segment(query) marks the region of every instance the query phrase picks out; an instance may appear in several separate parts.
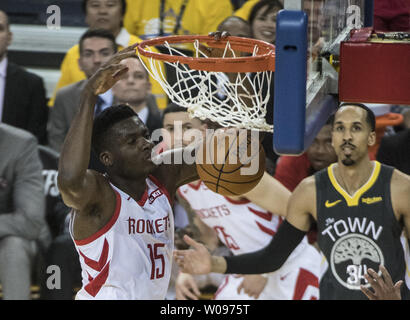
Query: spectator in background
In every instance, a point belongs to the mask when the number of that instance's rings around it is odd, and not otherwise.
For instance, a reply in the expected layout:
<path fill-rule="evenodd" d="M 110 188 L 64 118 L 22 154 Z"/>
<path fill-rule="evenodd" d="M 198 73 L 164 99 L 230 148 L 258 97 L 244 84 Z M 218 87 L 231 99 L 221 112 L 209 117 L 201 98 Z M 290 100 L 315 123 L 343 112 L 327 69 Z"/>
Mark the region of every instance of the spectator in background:
<path fill-rule="evenodd" d="M 261 0 L 259 1 L 249 1 L 249 3 L 253 5 L 249 7 L 246 2 L 244 6 L 251 11 L 248 15 L 242 12 L 242 15 L 235 15 L 235 17 L 242 18 L 242 20 L 236 20 L 236 27 L 233 23 L 233 18 L 229 18 L 222 22 L 218 27 L 217 31 L 226 31 L 233 35 L 243 36 L 273 43 L 276 38 L 276 16 L 278 11 L 283 8 L 282 4 L 276 0 Z M 273 174 L 274 169 L 278 156 L 273 149 L 273 135 L 267 132 L 262 143 L 267 156 L 267 171 Z M 273 81 L 269 84 L 264 83 L 261 91 L 270 93 L 268 105 L 273 106 L 274 100 L 274 86 Z M 273 124 L 273 108 L 268 108 L 266 114 L 265 119 L 268 124 Z M 244 16 L 247 20 L 248 27 L 244 26 Z M 243 27 L 238 27 L 239 22 Z"/>
<path fill-rule="evenodd" d="M 233 9 L 230 0 L 209 0 L 205 1 L 201 0 L 153 0 L 149 1 L 143 0 L 127 0 L 127 10 L 124 19 L 124 27 L 131 33 L 143 38 L 149 38 L 168 35 L 185 35 L 192 34 L 205 35 L 216 30 L 220 22 L 233 13 Z"/>
<path fill-rule="evenodd" d="M 37 138 L 40 144 L 47 144 L 47 135 L 46 128 L 48 113 L 44 85 L 42 79 L 36 75 L 8 61 L 7 54 L 7 49 L 12 40 L 12 34 L 10 30 L 8 18 L 4 12 L 0 10 L 0 122 L 29 131 Z"/>
<path fill-rule="evenodd" d="M 80 104 L 80 93 L 88 81 L 85 79 L 79 81 L 62 88 L 57 91 L 54 107 L 50 111 L 50 115 L 47 127 L 50 147 L 60 153 L 63 142 Z M 83 34 L 79 42 L 79 52 L 78 67 L 85 74 L 87 79 L 91 77 L 99 67 L 107 61 L 117 51 L 117 47 L 114 36 L 108 31 L 101 29 L 90 30 Z M 99 110 L 95 112 L 98 113 L 107 107 L 111 106 L 113 101 L 112 91 L 110 90 L 99 96 L 97 103 Z"/>
<path fill-rule="evenodd" d="M 387 135 L 382 138 L 380 146 L 377 155 L 377 160 L 384 164 L 390 165 L 391 166 L 408 175 L 410 175 L 410 129 L 408 126 L 407 128 L 393 135 Z"/>
<path fill-rule="evenodd" d="M 256 33 L 252 36 L 261 40 L 268 39 L 264 41 L 270 42 L 273 37 L 273 32 L 271 31 L 276 29 L 276 14 L 269 11 L 274 7 L 278 7 L 283 8 L 283 0 L 274 1 L 270 0 L 247 0 L 239 9 L 235 11 L 234 15 L 251 22 L 250 23 Z M 323 39 L 321 39 L 321 33 L 323 21 L 322 20 L 322 10 L 324 2 L 323 0 L 313 0 L 309 1 L 304 1 L 304 10 L 308 15 L 308 36 L 310 51 L 316 58 L 323 44 Z M 258 34 L 258 28 L 266 35 Z M 257 26 L 253 26 L 255 21 L 256 25 Z M 256 16 L 258 20 L 256 22 Z M 269 19 L 264 19 L 265 17 Z"/>
<path fill-rule="evenodd" d="M 127 8 L 125 0 L 83 0 L 83 8 L 85 15 L 85 20 L 90 29 L 104 29 L 110 32 L 114 35 L 119 50 L 138 42 L 143 41 L 138 37 L 131 34 L 123 27 L 123 21 Z M 79 47 L 76 45 L 67 52 L 61 66 L 61 75 L 56 87 L 57 90 L 62 87 L 86 78 L 85 74 L 79 67 L 77 62 L 79 58 Z M 165 94 L 158 82 L 150 78 L 152 88 L 152 92 L 155 96 L 159 108 L 165 108 L 167 99 Z M 49 103 L 50 108 L 54 103 L 54 96 Z M 154 52 L 158 52 L 155 48 L 151 48 Z"/>
<path fill-rule="evenodd" d="M 238 16 L 245 20 L 248 20 L 249 16 L 249 14 L 255 4 L 261 0 L 247 0 L 238 8 L 234 11 L 233 15 Z"/>
<path fill-rule="evenodd" d="M 230 32 L 228 33 L 233 36 L 244 37 L 248 37 L 248 39 L 251 35 L 251 30 L 248 22 L 240 17 L 238 16 L 230 16 L 221 22 L 217 29 L 218 31 L 223 32 L 223 31 Z"/>
<path fill-rule="evenodd" d="M 329 119 L 319 132 L 310 146 L 301 156 L 283 156 L 279 157 L 274 177 L 292 192 L 303 179 L 327 167 L 331 164 L 337 161 L 337 157 L 332 145 L 332 140 L 331 136 L 332 130 L 330 119 Z"/>
<path fill-rule="evenodd" d="M 410 31 L 410 1 L 406 0 L 374 0 L 374 27 L 376 31 L 383 31 L 387 32 L 392 31 Z"/>
<path fill-rule="evenodd" d="M 30 298 L 31 273 L 33 260 L 38 250 L 36 240 L 39 240 L 40 233 L 46 224 L 44 217 L 45 213 L 45 199 L 43 189 L 42 165 L 39 155 L 37 142 L 33 135 L 23 130 L 4 124 L 0 124 L 0 258 L 0 282 L 2 286 L 4 299 L 16 299 L 21 300 Z"/>
<path fill-rule="evenodd" d="M 127 104 L 137 113 L 139 117 L 144 123 L 152 134 L 153 131 L 162 127 L 161 116 L 154 98 L 150 93 L 151 84 L 149 81 L 149 77 L 148 73 L 140 61 L 137 57 L 131 57 L 120 62 L 128 66 L 128 71 L 126 75 L 114 85 L 112 89 L 114 96 L 115 104 Z"/>
<path fill-rule="evenodd" d="M 253 7 L 249 14 L 248 21 L 251 27 L 252 37 L 256 39 L 265 41 L 274 44 L 276 39 L 276 17 L 278 12 L 283 9 L 283 5 L 277 0 L 259 0 Z"/>

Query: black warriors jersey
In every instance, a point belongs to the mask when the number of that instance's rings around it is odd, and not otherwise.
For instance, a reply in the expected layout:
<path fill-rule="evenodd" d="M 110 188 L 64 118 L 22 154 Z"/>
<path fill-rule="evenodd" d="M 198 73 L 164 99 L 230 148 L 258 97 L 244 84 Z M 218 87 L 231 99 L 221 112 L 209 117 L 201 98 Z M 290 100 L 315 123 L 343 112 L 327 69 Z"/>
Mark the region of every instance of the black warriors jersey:
<path fill-rule="evenodd" d="M 327 268 L 320 280 L 320 299 L 344 299 L 355 300 L 368 298 L 360 291 L 360 285 L 370 286 L 364 277 L 369 267 L 378 272 L 380 264 L 384 265 L 390 274 L 394 283 L 400 280 L 405 280 L 407 270 L 403 238 L 401 239 L 403 227 L 397 220 L 394 214 L 391 201 L 390 187 L 393 168 L 375 161 L 373 171 L 368 181 L 351 196 L 336 182 L 334 171 L 335 164 L 315 174 L 317 197 L 318 244 L 326 259 Z M 402 299 L 406 298 L 409 292 L 405 282 L 402 286 Z"/>

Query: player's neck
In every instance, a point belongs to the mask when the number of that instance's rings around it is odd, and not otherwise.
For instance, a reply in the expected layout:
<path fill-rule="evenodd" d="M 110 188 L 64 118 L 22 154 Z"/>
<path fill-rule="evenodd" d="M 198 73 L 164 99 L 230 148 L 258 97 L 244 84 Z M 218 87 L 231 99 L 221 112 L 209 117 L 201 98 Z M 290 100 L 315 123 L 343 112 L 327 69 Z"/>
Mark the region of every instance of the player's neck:
<path fill-rule="evenodd" d="M 338 182 L 342 187 L 345 191 L 352 195 L 366 183 L 369 179 L 372 174 L 374 167 L 375 163 L 371 161 L 367 156 L 365 158 L 351 166 L 347 166 L 339 161 L 335 169 L 335 176 Z"/>
<path fill-rule="evenodd" d="M 118 188 L 133 198 L 136 202 L 140 200 L 144 193 L 146 189 L 146 180 L 145 182 L 146 177 L 142 177 L 139 179 L 134 179 L 136 178 L 131 179 L 125 178 L 119 176 L 113 175 L 109 175 L 108 173 L 109 180 Z"/>

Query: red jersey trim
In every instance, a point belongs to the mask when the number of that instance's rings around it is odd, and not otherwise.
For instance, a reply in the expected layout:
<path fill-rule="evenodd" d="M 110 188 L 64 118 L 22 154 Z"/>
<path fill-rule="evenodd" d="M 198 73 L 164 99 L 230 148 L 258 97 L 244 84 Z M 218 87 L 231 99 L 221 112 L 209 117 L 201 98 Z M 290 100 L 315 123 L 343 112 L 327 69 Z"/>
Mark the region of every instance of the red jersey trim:
<path fill-rule="evenodd" d="M 202 183 L 202 180 L 199 180 L 196 184 L 193 182 L 188 183 L 188 186 L 194 189 L 194 190 L 198 190 L 200 187 Z"/>
<path fill-rule="evenodd" d="M 142 207 L 144 206 L 148 198 L 148 187 L 147 184 L 144 192 L 140 199 L 137 201 L 138 205 L 140 205 Z M 127 198 L 129 199 L 132 197 Z"/>
<path fill-rule="evenodd" d="M 110 262 L 108 262 L 102 271 L 94 278 L 93 278 L 88 274 L 89 281 L 90 281 L 84 288 L 87 293 L 94 297 L 97 295 L 101 288 L 105 283 L 107 279 L 109 274 L 109 270 Z"/>
<path fill-rule="evenodd" d="M 252 201 L 250 201 L 246 199 L 235 200 L 227 197 L 225 195 L 224 197 L 225 199 L 232 204 L 239 205 L 243 204 L 247 204 L 251 202 Z"/>
<path fill-rule="evenodd" d="M 229 280 L 229 276 L 226 276 L 222 285 L 221 284 L 217 290 L 214 295 L 213 299 L 214 301 L 221 292 L 228 284 Z"/>
<path fill-rule="evenodd" d="M 275 231 L 267 227 L 266 227 L 257 221 L 255 221 L 255 222 L 261 231 L 262 231 L 272 236 L 273 236 L 277 233 Z"/>
<path fill-rule="evenodd" d="M 272 219 L 273 215 L 271 212 L 265 211 L 266 212 L 259 211 L 250 207 L 247 207 L 249 211 L 250 211 L 254 214 L 265 220 L 269 221 L 269 223 Z"/>
<path fill-rule="evenodd" d="M 104 234 L 109 231 L 109 230 L 114 224 L 117 220 L 120 212 L 121 206 L 121 197 L 119 193 L 115 190 L 113 189 L 116 195 L 116 205 L 114 213 L 112 217 L 108 223 L 98 231 L 94 234 L 84 239 L 78 240 L 74 240 L 75 244 L 80 246 L 88 244 L 95 240 Z"/>
<path fill-rule="evenodd" d="M 188 202 L 188 201 L 184 194 L 183 193 L 180 189 L 179 187 L 177 190 L 177 192 L 182 198 Z"/>
<path fill-rule="evenodd" d="M 169 202 L 172 208 L 173 205 L 173 202 L 168 191 L 164 185 L 155 177 L 153 175 L 149 175 L 150 180 L 152 180 L 157 187 L 159 187 L 166 196 L 167 197 Z"/>

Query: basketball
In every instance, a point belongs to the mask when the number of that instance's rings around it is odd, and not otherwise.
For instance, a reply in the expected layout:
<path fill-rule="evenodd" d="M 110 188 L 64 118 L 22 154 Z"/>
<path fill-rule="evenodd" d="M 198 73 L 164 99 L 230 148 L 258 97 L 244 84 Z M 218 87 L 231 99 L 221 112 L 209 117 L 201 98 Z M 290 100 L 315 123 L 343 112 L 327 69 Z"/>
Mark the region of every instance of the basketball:
<path fill-rule="evenodd" d="M 232 128 L 227 130 L 218 130 L 207 136 L 198 149 L 196 155 L 196 165 L 198 174 L 200 178 L 209 189 L 219 194 L 227 196 L 236 196 L 241 195 L 250 191 L 260 182 L 265 170 L 265 152 L 258 139 L 250 136 L 246 130 L 239 131 Z"/>

